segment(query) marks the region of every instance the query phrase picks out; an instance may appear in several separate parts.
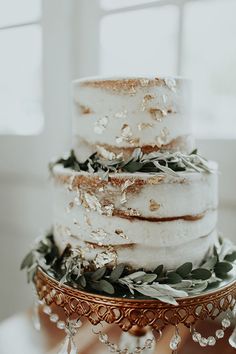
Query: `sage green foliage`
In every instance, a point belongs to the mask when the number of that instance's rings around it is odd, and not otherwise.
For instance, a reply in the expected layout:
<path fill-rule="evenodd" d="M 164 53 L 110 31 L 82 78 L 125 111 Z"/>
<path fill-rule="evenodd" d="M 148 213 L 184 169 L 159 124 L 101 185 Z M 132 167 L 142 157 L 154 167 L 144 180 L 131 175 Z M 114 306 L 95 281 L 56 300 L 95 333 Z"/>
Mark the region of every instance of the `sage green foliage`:
<path fill-rule="evenodd" d="M 159 264 L 153 272 L 146 272 L 141 269 L 136 271 L 130 272 L 128 268 L 123 264 L 119 264 L 112 268 L 110 265 L 97 269 L 92 261 L 89 265 L 84 266 L 83 259 L 80 249 L 74 249 L 67 247 L 61 256 L 55 244 L 53 234 L 50 232 L 45 238 L 36 243 L 34 249 L 29 252 L 24 259 L 21 265 L 21 269 L 27 269 L 28 281 L 33 281 L 36 270 L 40 267 L 51 276 L 60 282 L 61 285 L 66 284 L 79 289 L 96 292 L 119 296 L 130 296 L 127 292 L 127 287 L 133 296 L 137 298 L 144 297 L 154 298 L 175 305 L 177 304 L 176 299 L 177 298 L 201 293 L 215 282 L 218 282 L 225 278 L 232 269 L 236 258 L 236 252 L 232 244 L 227 241 L 220 240 L 219 246 L 214 248 L 214 254 L 206 259 L 199 268 L 193 268 L 193 264 L 189 262 L 184 263 L 175 270 L 169 271 L 165 270 L 164 266 Z"/>
<path fill-rule="evenodd" d="M 140 148 L 136 148 L 130 157 L 126 159 L 121 158 L 112 160 L 107 160 L 100 157 L 98 153 L 93 153 L 87 160 L 82 163 L 78 161 L 73 150 L 71 150 L 69 156 L 65 158 L 61 158 L 48 166 L 52 173 L 54 165 L 61 164 L 65 168 L 70 168 L 76 171 L 97 172 L 102 179 L 107 179 L 109 172 L 126 172 L 133 173 L 137 172 L 156 173 L 163 173 L 168 174 L 174 177 L 179 177 L 178 172 L 187 170 L 199 172 L 211 172 L 206 159 L 197 154 L 197 150 L 194 150 L 191 154 L 187 155 L 180 152 L 174 152 L 160 151 L 147 154 L 143 154 Z"/>

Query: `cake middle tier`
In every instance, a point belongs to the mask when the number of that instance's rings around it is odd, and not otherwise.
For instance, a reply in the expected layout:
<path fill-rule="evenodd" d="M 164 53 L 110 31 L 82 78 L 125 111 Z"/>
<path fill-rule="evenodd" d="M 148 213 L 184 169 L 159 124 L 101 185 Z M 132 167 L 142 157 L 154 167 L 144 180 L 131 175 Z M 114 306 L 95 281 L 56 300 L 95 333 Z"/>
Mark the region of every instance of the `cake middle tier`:
<path fill-rule="evenodd" d="M 132 258 L 132 249 L 147 251 L 165 249 L 166 258 L 170 249 L 170 259 L 176 251 L 179 255 L 182 246 L 188 245 L 188 249 L 194 253 L 194 247 L 198 245 L 199 264 L 206 254 L 206 252 L 215 241 L 215 237 L 211 236 L 216 231 L 218 195 L 217 197 L 217 174 L 189 172 L 180 172 L 178 178 L 161 174 L 137 173 L 122 173 L 110 174 L 108 181 L 100 179 L 98 175 L 84 172 L 75 172 L 57 165 L 54 169 L 54 233 L 56 242 L 61 252 L 69 244 L 75 247 L 80 247 L 82 243 L 96 248 L 109 247 L 127 249 Z M 151 267 L 141 263 L 144 259 L 140 258 L 140 262 L 136 259 L 136 267 Z M 166 265 L 172 263 L 166 259 Z M 201 245 L 202 243 L 202 258 L 201 256 Z"/>

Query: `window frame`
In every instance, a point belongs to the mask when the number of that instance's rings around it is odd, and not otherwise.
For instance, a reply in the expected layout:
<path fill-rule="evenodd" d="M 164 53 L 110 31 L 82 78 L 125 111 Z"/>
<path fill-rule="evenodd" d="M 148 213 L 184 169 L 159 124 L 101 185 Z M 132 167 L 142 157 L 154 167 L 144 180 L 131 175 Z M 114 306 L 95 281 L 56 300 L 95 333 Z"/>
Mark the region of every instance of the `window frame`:
<path fill-rule="evenodd" d="M 94 0 L 92 12 L 91 7 L 88 0 L 80 0 L 77 4 L 77 13 L 78 19 L 75 33 L 76 33 L 78 45 L 76 49 L 76 77 L 85 77 L 99 74 L 99 29 L 100 21 L 104 16 L 132 11 L 169 5 L 174 5 L 178 6 L 180 11 L 178 32 L 178 75 L 181 76 L 182 70 L 183 37 L 184 23 L 184 7 L 186 3 L 200 0 L 157 0 L 154 2 L 107 10 L 101 7 L 100 0 Z M 232 192 L 232 188 L 236 179 L 236 167 L 231 168 L 230 173 L 226 171 L 230 170 L 228 159 L 224 156 L 232 156 L 232 152 L 236 150 L 236 139 L 230 139 L 222 138 L 218 139 L 214 138 L 209 139 L 205 138 L 200 138 L 196 140 L 202 154 L 209 158 L 217 161 L 219 165 L 221 173 L 220 184 L 219 188 L 220 194 L 220 204 L 222 208 L 236 207 L 236 196 Z M 84 37 L 84 33 L 89 33 L 89 37 L 85 42 Z M 85 64 L 87 59 L 92 56 L 93 60 L 88 61 L 88 65 Z M 93 30 L 89 31 L 91 22 Z M 86 21 L 89 15 L 90 21 Z"/>

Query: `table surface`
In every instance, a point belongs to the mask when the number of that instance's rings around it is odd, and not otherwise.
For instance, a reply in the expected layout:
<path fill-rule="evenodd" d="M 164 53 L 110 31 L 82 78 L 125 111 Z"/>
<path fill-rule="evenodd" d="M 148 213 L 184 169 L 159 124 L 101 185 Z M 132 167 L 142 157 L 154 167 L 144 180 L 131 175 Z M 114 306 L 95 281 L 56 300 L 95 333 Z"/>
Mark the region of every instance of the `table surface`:
<path fill-rule="evenodd" d="M 64 336 L 63 331 L 58 330 L 54 324 L 50 322 L 47 316 L 41 313 L 40 315 L 42 328 L 39 333 L 32 327 L 31 310 L 24 313 L 16 315 L 0 324 L 0 354 L 56 354 L 62 342 Z M 235 349 L 231 348 L 228 343 L 228 337 L 231 332 L 227 331 L 224 339 L 218 341 L 215 347 L 200 348 L 199 345 L 193 342 L 190 337 L 189 330 L 183 327 L 180 328 L 182 340 L 178 354 L 198 354 L 202 353 L 213 354 L 235 354 Z M 98 342 L 97 338 L 91 331 L 91 326 L 88 322 L 84 321 L 83 325 L 80 330 L 76 338 L 79 350 L 79 354 L 107 354 L 106 347 L 102 344 Z M 171 354 L 171 351 L 168 347 L 168 343 L 173 334 L 173 327 L 167 327 L 163 333 L 163 337 L 156 347 L 156 354 Z M 211 335 L 220 327 L 218 323 L 202 322 L 196 328 L 206 336 Z M 121 331 L 116 326 L 110 325 L 105 325 L 104 330 L 111 337 L 112 341 L 117 342 Z"/>

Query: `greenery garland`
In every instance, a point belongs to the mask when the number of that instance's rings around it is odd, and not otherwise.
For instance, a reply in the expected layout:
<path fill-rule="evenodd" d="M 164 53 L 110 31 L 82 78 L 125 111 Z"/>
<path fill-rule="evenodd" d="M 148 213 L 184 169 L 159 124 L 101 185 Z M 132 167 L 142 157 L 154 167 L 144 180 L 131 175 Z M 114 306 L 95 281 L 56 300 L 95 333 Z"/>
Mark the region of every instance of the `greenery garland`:
<path fill-rule="evenodd" d="M 73 150 L 71 150 L 69 156 L 64 158 L 61 158 L 49 165 L 50 170 L 52 171 L 55 165 L 60 164 L 65 168 L 70 168 L 76 171 L 84 171 L 92 173 L 98 173 L 102 179 L 107 179 L 109 172 L 127 172 L 132 173 L 136 172 L 157 173 L 165 173 L 175 177 L 179 177 L 178 172 L 182 171 L 213 172 L 210 167 L 208 161 L 199 155 L 196 149 L 189 155 L 178 152 L 160 151 L 147 154 L 143 154 L 140 148 L 136 148 L 128 159 L 118 158 L 120 159 L 107 160 L 103 158 L 96 152 L 89 157 L 86 161 L 82 163 L 78 161 Z"/>
<path fill-rule="evenodd" d="M 175 270 L 169 271 L 165 270 L 163 265 L 159 265 L 153 272 L 146 272 L 142 269 L 132 272 L 123 264 L 118 264 L 113 270 L 109 267 L 104 267 L 96 269 L 93 262 L 88 263 L 82 258 L 81 251 L 68 246 L 61 256 L 54 240 L 53 234 L 49 233 L 44 239 L 40 240 L 24 259 L 21 265 L 21 269 L 26 269 L 29 282 L 34 280 L 35 273 L 38 267 L 40 267 L 62 284 L 64 283 L 78 289 L 124 297 L 145 298 L 154 298 L 175 305 L 177 304 L 177 298 L 198 294 L 215 284 L 227 278 L 228 274 L 233 268 L 234 262 L 236 259 L 236 249 L 229 240 L 219 239 L 219 244 L 214 247 L 214 253 L 207 260 L 202 263 L 201 267 L 193 269 L 192 263 L 188 262 L 183 264 Z M 126 293 L 128 288 L 130 293 Z"/>

